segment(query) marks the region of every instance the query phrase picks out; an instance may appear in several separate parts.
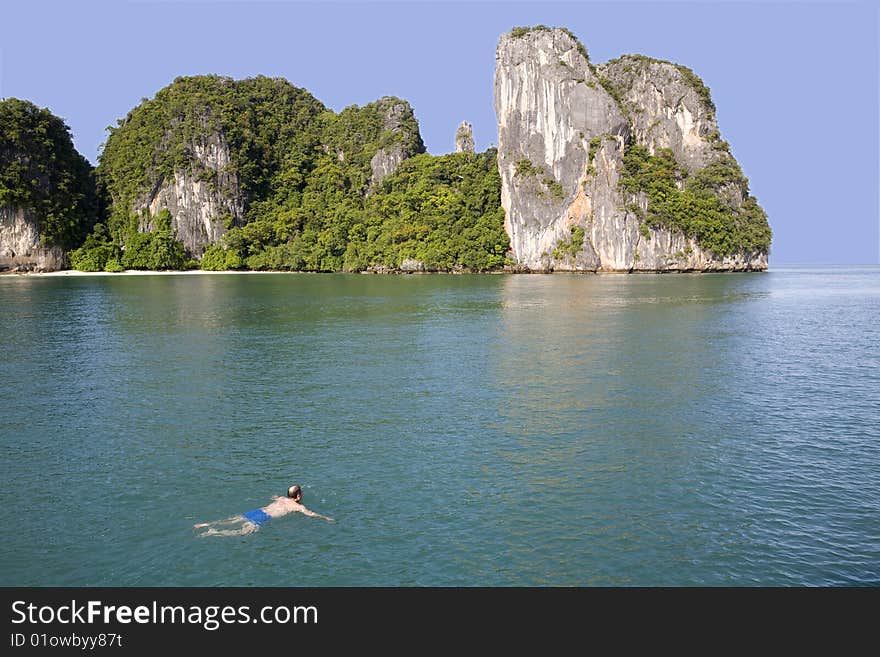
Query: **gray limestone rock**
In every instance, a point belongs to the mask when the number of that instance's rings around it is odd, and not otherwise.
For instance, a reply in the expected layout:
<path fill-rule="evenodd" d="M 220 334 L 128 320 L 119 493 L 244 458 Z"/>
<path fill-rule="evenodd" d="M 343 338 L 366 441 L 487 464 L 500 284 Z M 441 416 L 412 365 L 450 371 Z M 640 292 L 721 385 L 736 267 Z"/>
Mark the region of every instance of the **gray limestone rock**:
<path fill-rule="evenodd" d="M 15 271 L 34 271 L 41 272 L 54 271 L 67 268 L 68 263 L 66 254 L 62 248 L 57 246 L 45 247 L 40 242 L 39 219 L 33 211 L 25 208 L 5 206 L 0 208 L 0 271 L 10 270 Z"/>
<path fill-rule="evenodd" d="M 374 190 L 379 183 L 387 176 L 394 172 L 397 168 L 408 156 L 400 145 L 395 144 L 389 147 L 385 147 L 379 148 L 371 160 L 370 164 L 371 168 L 371 176 L 370 180 L 369 191 Z"/>
<path fill-rule="evenodd" d="M 423 272 L 427 269 L 422 261 L 410 258 L 407 258 L 402 261 L 399 268 L 401 272 L 408 273 Z"/>
<path fill-rule="evenodd" d="M 539 28 L 531 30 L 516 30 L 501 37 L 496 51 L 495 106 L 499 127 L 498 164 L 502 182 L 502 203 L 513 257 L 520 271 L 695 271 L 758 270 L 767 268 L 767 253 L 737 253 L 721 259 L 702 250 L 693 238 L 662 228 L 647 228 L 633 208 L 639 206 L 643 215 L 647 207 L 647 198 L 625 196 L 618 188 L 625 147 L 636 142 L 650 150 L 671 149 L 679 165 L 694 173 L 712 162 L 733 157 L 722 147 L 708 91 L 687 68 L 640 57 L 625 57 L 596 68 L 588 61 L 585 50 L 567 30 Z M 748 190 L 732 184 L 719 193 L 732 208 L 741 204 Z"/>
<path fill-rule="evenodd" d="M 425 150 L 412 109 L 409 103 L 395 97 L 387 96 L 378 101 L 383 118 L 383 129 L 388 135 L 388 144 L 379 148 L 371 160 L 371 176 L 368 188 L 368 193 L 374 190 L 384 177 L 393 173 L 403 161 Z"/>
<path fill-rule="evenodd" d="M 628 108 L 635 141 L 653 154 L 660 149 L 667 148 L 673 152 L 676 160 L 691 172 L 699 170 L 718 158 L 720 152 L 713 147 L 709 138 L 719 134 L 713 105 L 706 89 L 700 80 L 684 67 L 638 55 L 625 55 L 597 67 L 597 71 L 620 91 L 623 103 Z"/>
<path fill-rule="evenodd" d="M 553 267 L 552 252 L 559 242 L 569 239 L 571 226 L 586 219 L 569 210 L 583 205 L 582 180 L 585 172 L 590 139 L 605 134 L 628 135 L 629 123 L 616 103 L 602 87 L 574 38 L 560 30 L 538 30 L 517 37 L 510 33 L 502 36 L 496 50 L 495 105 L 499 128 L 498 162 L 502 185 L 502 205 L 505 210 L 505 227 L 510 237 L 514 258 L 523 269 L 544 271 Z"/>
<path fill-rule="evenodd" d="M 188 169 L 176 170 L 171 179 L 159 179 L 152 191 L 135 204 L 134 211 L 140 213 L 145 212 L 138 229 L 146 233 L 154 228 L 152 219 L 165 207 L 172 214 L 172 228 L 191 256 L 198 258 L 202 256 L 207 246 L 216 242 L 232 225 L 243 225 L 244 201 L 237 174 L 230 172 L 230 153 L 224 136 L 219 130 L 195 137 L 192 146 L 194 161 Z"/>
<path fill-rule="evenodd" d="M 474 142 L 472 125 L 466 121 L 463 121 L 458 127 L 455 136 L 455 153 L 475 153 L 475 142 Z"/>

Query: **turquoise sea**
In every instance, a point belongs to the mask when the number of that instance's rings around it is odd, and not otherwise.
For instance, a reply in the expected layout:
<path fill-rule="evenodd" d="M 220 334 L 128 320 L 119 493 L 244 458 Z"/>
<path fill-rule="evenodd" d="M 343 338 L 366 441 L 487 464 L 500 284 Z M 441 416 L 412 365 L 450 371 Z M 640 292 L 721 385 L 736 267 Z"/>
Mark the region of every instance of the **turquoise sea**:
<path fill-rule="evenodd" d="M 66 586 L 601 585 L 879 585 L 880 576 L 880 267 L 778 267 L 764 274 L 391 276 L 286 274 L 0 277 L 0 495 L 4 537 L 0 545 L 0 585 Z M 191 525 L 260 507 L 295 482 L 304 486 L 306 506 L 337 519 L 334 524 L 298 515 L 273 520 L 251 536 L 197 538 Z"/>

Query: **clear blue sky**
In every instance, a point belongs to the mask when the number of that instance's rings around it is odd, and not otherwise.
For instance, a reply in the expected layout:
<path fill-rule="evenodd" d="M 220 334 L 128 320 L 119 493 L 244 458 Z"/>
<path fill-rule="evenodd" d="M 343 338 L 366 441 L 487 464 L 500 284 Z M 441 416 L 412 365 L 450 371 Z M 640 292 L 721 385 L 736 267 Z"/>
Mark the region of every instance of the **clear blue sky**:
<path fill-rule="evenodd" d="M 541 24 L 567 27 L 580 37 L 596 63 L 625 53 L 638 52 L 688 65 L 703 78 L 712 91 L 721 130 L 750 180 L 752 192 L 767 210 L 774 233 L 771 262 L 877 263 L 880 238 L 878 227 L 878 95 L 878 9 L 874 2 L 578 2 L 252 2 L 213 0 L 94 1 L 0 0 L 0 97 L 25 98 L 62 116 L 72 129 L 78 149 L 95 163 L 107 126 L 179 75 L 214 73 L 240 78 L 260 74 L 285 77 L 336 110 L 393 93 L 413 104 L 428 150 L 436 154 L 452 151 L 454 130 L 463 118 L 473 123 L 478 149 L 494 144 L 498 136 L 491 94 L 497 36 L 514 26 Z"/>

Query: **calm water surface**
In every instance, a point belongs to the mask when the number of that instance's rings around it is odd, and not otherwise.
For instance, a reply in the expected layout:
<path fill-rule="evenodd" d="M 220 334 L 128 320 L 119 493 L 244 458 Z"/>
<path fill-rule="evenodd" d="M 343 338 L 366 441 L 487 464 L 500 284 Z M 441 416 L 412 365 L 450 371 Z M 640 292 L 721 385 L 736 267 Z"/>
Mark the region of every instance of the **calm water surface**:
<path fill-rule="evenodd" d="M 304 585 L 879 585 L 880 568 L 880 268 L 785 268 L 759 275 L 493 276 L 196 275 L 121 277 L 0 277 L 0 457 L 0 517 L 6 530 L 0 546 L 0 585 Z M 191 525 L 260 507 L 293 482 L 305 486 L 305 505 L 338 519 L 334 525 L 299 515 L 273 520 L 252 536 L 197 539 Z"/>

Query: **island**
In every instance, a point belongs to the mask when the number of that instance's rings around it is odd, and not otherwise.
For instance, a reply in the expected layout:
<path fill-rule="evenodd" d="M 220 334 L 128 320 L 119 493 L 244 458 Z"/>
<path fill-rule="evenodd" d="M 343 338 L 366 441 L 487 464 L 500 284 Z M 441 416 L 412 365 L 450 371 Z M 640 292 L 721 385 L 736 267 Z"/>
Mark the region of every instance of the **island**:
<path fill-rule="evenodd" d="M 67 125 L 48 110 L 15 98 L 0 101 L 0 271 L 51 271 L 70 267 L 84 271 L 165 270 L 191 269 L 384 273 L 395 272 L 688 272 L 765 270 L 771 242 L 770 225 L 719 130 L 709 89 L 690 68 L 640 55 L 626 55 L 602 64 L 593 64 L 584 45 L 566 28 L 516 28 L 501 36 L 496 51 L 494 102 L 498 123 L 498 147 L 475 153 L 472 125 L 463 120 L 454 134 L 455 153 L 427 154 L 411 105 L 392 95 L 336 113 L 287 80 L 259 76 L 242 80 L 212 75 L 180 77 L 131 110 L 111 128 L 96 168 L 75 151 Z"/>

